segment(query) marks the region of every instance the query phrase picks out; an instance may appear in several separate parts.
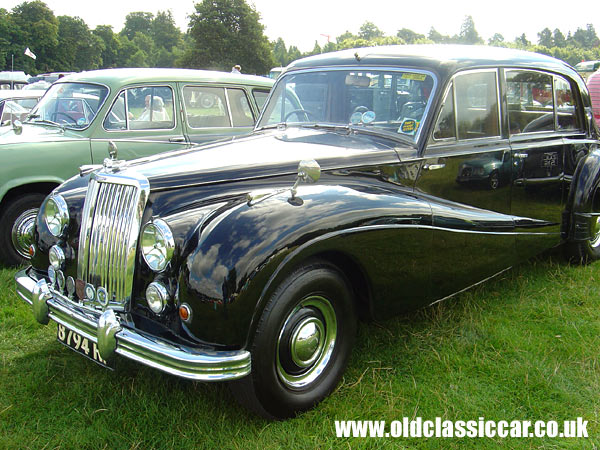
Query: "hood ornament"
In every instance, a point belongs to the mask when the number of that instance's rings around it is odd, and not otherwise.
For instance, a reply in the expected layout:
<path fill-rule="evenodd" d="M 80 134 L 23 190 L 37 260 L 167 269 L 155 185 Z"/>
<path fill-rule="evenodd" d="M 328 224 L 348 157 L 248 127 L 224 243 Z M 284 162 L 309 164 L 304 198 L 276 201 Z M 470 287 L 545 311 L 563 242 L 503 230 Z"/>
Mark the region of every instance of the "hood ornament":
<path fill-rule="evenodd" d="M 109 158 L 105 158 L 103 162 L 103 167 L 107 170 L 111 170 L 114 172 L 118 172 L 125 161 L 117 159 L 118 153 L 118 149 L 116 145 L 113 141 L 108 141 L 108 150 Z"/>
<path fill-rule="evenodd" d="M 20 135 L 22 133 L 23 127 L 22 122 L 18 120 L 14 120 L 12 123 L 12 125 L 14 132 L 16 135 Z"/>

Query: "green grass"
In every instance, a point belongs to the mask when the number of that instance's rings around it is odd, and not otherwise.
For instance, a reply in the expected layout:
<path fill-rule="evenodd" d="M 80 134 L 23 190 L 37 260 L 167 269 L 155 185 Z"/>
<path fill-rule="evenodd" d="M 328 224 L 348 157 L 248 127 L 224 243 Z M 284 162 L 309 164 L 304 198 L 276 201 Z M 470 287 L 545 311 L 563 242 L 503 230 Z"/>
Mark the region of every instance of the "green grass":
<path fill-rule="evenodd" d="M 361 324 L 350 365 L 337 391 L 313 410 L 285 422 L 267 422 L 239 408 L 224 384 L 204 384 L 188 382 L 121 360 L 115 372 L 107 371 L 60 345 L 55 339 L 56 325 L 38 326 L 26 305 L 14 295 L 13 270 L 0 270 L 0 381 L 0 448 L 261 448 L 489 448 L 596 448 L 600 442 L 600 367 L 598 357 L 600 345 L 600 263 L 585 267 L 572 267 L 544 257 L 525 264 L 484 285 L 432 307 L 381 323 Z M 437 438 L 388 439 L 335 438 L 334 420 L 401 420 L 403 416 L 427 419 L 476 420 L 480 417 L 493 420 L 573 420 L 580 416 L 588 421 L 589 439 L 447 439 Z"/>

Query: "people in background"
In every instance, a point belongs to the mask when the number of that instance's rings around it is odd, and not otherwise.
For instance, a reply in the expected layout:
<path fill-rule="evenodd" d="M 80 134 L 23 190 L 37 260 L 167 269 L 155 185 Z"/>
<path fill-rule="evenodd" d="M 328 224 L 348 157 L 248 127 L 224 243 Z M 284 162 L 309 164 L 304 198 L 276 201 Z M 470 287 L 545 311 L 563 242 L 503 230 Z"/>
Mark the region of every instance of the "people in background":
<path fill-rule="evenodd" d="M 241 74 L 241 67 L 240 65 L 236 65 L 232 67 L 231 73 L 236 73 Z"/>
<path fill-rule="evenodd" d="M 168 121 L 169 119 L 166 111 L 164 107 L 164 103 L 163 99 L 159 96 L 155 96 L 147 95 L 145 98 L 145 108 L 137 120 L 144 121 Z"/>

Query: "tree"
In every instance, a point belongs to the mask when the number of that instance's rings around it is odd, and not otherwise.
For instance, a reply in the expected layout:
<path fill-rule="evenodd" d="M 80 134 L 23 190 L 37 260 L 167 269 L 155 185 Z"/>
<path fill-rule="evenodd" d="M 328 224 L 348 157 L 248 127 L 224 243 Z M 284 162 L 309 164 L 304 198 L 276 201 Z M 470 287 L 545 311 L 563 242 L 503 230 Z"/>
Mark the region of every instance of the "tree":
<path fill-rule="evenodd" d="M 161 47 L 169 51 L 180 44 L 181 38 L 181 32 L 177 27 L 170 11 L 165 12 L 159 11 L 151 23 L 152 37 L 156 46 Z"/>
<path fill-rule="evenodd" d="M 435 43 L 446 43 L 450 41 L 451 40 L 449 36 L 443 35 L 433 28 L 432 26 L 428 34 L 428 39 L 434 42 Z"/>
<path fill-rule="evenodd" d="M 458 37 L 457 42 L 465 44 L 470 44 L 472 45 L 477 44 L 481 44 L 484 42 L 476 30 L 473 18 L 470 15 L 465 17 L 465 19 L 462 24 L 460 33 Z"/>
<path fill-rule="evenodd" d="M 419 40 L 425 39 L 425 35 L 419 34 L 409 29 L 405 28 L 397 31 L 397 37 L 401 39 L 408 44 L 413 44 L 417 42 Z"/>
<path fill-rule="evenodd" d="M 275 64 L 283 67 L 289 64 L 288 57 L 288 52 L 285 43 L 281 37 L 273 44 L 273 48 L 272 53 Z"/>
<path fill-rule="evenodd" d="M 260 14 L 244 0 L 203 0 L 195 5 L 195 13 L 190 16 L 190 33 L 194 41 L 194 46 L 187 54 L 185 60 L 189 66 L 199 68 L 228 69 L 237 64 L 241 65 L 244 72 L 262 74 L 267 73 L 274 64 L 268 39 L 264 34 L 264 28 L 260 21 Z"/>
<path fill-rule="evenodd" d="M 13 19 L 22 34 L 20 40 L 25 47 L 29 47 L 38 57 L 35 61 L 28 58 L 25 60 L 24 69 L 34 69 L 31 71 L 51 71 L 55 69 L 55 53 L 58 43 L 58 20 L 46 4 L 39 0 L 35 0 L 30 2 L 25 2 L 15 7 L 12 12 Z M 25 48 L 19 50 L 21 55 Z"/>
<path fill-rule="evenodd" d="M 120 34 L 127 36 L 128 39 L 132 40 L 137 32 L 141 33 L 149 36 L 152 32 L 152 24 L 154 17 L 152 13 L 144 12 L 132 12 L 126 16 L 124 27 L 121 31 Z"/>
<path fill-rule="evenodd" d="M 519 45 L 518 46 L 526 48 L 527 47 L 531 45 L 531 42 L 527 40 L 525 33 L 523 33 L 523 34 L 515 39 L 515 44 Z"/>
<path fill-rule="evenodd" d="M 503 35 L 499 33 L 495 33 L 492 37 L 488 39 L 488 45 L 493 46 L 503 46 L 505 43 L 504 37 Z"/>
<path fill-rule="evenodd" d="M 359 32 L 358 37 L 367 41 L 373 40 L 377 38 L 384 37 L 384 33 L 376 26 L 372 22 L 366 21 L 360 28 Z"/>
<path fill-rule="evenodd" d="M 80 17 L 61 16 L 57 18 L 59 22 L 58 45 L 56 51 L 56 55 L 55 66 L 59 68 L 63 71 L 80 71 L 100 68 L 102 64 L 103 41 L 98 37 L 92 34 L 88 27 Z"/>
<path fill-rule="evenodd" d="M 579 47 L 586 48 L 593 48 L 597 46 L 600 42 L 594 28 L 593 24 L 588 24 L 586 29 L 578 28 L 574 34 L 573 34 L 571 42 L 575 45 Z"/>
<path fill-rule="evenodd" d="M 553 45 L 557 47 L 566 47 L 567 43 L 567 41 L 563 33 L 557 28 L 553 31 Z"/>
<path fill-rule="evenodd" d="M 544 46 L 549 48 L 554 46 L 552 31 L 548 28 L 547 27 L 537 34 L 538 38 L 538 45 Z"/>
<path fill-rule="evenodd" d="M 112 27 L 107 25 L 99 25 L 92 32 L 93 35 L 101 39 L 102 43 L 101 55 L 102 61 L 102 67 L 105 68 L 117 67 L 118 55 L 121 49 L 121 43 L 117 34 L 114 33 Z"/>

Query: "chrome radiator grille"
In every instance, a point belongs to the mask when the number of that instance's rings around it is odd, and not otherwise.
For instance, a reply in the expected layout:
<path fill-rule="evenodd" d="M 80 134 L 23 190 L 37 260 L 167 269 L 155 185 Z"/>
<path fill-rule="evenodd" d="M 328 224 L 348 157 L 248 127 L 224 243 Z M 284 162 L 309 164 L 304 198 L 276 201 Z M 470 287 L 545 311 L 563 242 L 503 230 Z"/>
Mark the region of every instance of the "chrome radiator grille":
<path fill-rule="evenodd" d="M 140 224 L 149 191 L 147 179 L 115 174 L 96 173 L 91 175 L 82 216 L 78 258 L 78 279 L 97 288 L 103 287 L 108 294 L 108 305 L 98 305 L 119 309 L 126 309 L 130 300 L 133 282 L 135 256 Z"/>

